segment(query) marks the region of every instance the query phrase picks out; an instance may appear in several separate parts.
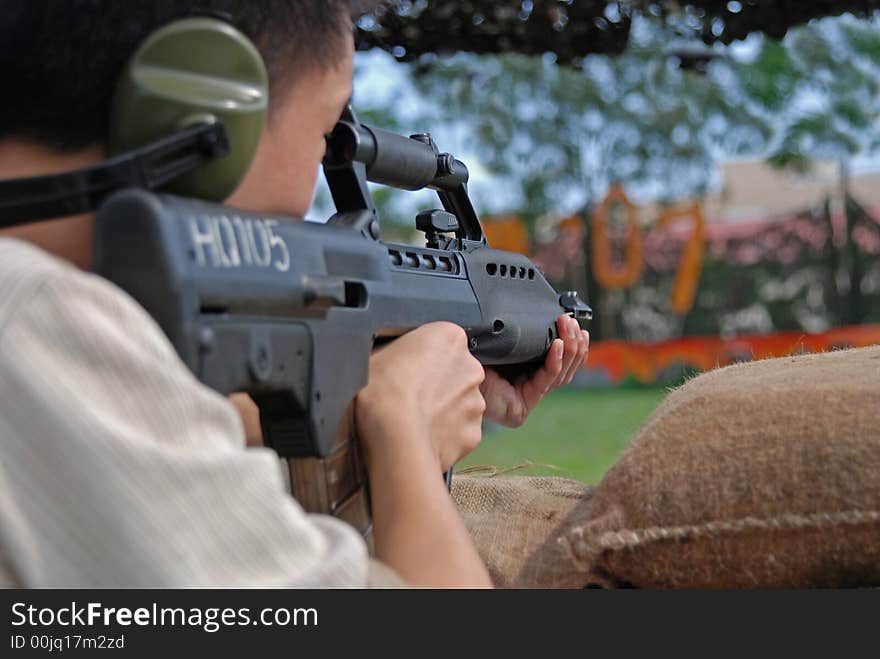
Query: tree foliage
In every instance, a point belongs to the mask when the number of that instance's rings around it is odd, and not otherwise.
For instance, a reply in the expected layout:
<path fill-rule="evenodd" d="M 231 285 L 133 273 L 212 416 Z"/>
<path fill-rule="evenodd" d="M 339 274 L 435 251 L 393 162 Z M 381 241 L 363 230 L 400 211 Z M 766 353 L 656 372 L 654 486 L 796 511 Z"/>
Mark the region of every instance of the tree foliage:
<path fill-rule="evenodd" d="M 776 165 L 804 165 L 813 157 L 844 159 L 880 147 L 880 22 L 848 18 L 828 19 L 795 29 L 781 42 L 758 36 L 733 51 L 715 50 L 720 56 L 707 63 L 704 73 L 680 66 L 680 58 L 668 54 L 675 37 L 661 20 L 641 18 L 633 22 L 628 49 L 619 56 L 590 55 L 577 67 L 561 66 L 551 58 L 513 54 L 477 56 L 463 53 L 447 58 L 428 58 L 403 67 L 421 98 L 418 126 L 457 126 L 459 143 L 441 147 L 471 150 L 494 184 L 478 201 L 479 207 L 490 212 L 517 212 L 531 220 L 548 211 L 576 212 L 602 198 L 612 181 L 623 181 L 636 196 L 673 200 L 702 195 L 714 182 L 716 161 L 731 156 L 769 157 Z"/>
<path fill-rule="evenodd" d="M 578 65 L 586 55 L 594 53 L 622 53 L 626 48 L 633 18 L 649 15 L 680 35 L 700 38 L 706 44 L 720 43 L 729 44 L 756 31 L 781 40 L 790 28 L 818 17 L 851 13 L 863 16 L 880 7 L 878 0 L 691 0 L 687 2 L 646 0 L 395 0 L 361 21 L 357 35 L 359 49 L 383 47 L 402 61 L 411 61 L 428 54 L 449 54 L 461 51 L 481 54 L 514 52 L 527 55 L 553 53 L 558 63 Z"/>

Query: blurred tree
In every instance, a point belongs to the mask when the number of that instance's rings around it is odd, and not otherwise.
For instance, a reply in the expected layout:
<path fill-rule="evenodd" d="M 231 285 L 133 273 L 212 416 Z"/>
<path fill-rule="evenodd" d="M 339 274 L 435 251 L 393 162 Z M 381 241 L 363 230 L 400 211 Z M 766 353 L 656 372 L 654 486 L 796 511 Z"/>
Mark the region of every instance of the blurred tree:
<path fill-rule="evenodd" d="M 410 61 L 427 54 L 448 54 L 460 51 L 478 53 L 517 53 L 529 55 L 553 53 L 559 63 L 578 64 L 584 56 L 593 53 L 621 53 L 626 49 L 633 16 L 653 16 L 681 33 L 700 38 L 705 43 L 730 43 L 758 31 L 780 40 L 791 27 L 821 16 L 838 15 L 847 11 L 862 16 L 880 7 L 878 0 L 704 0 L 677 1 L 673 0 L 430 0 L 397 0 L 381 4 L 387 7 L 361 21 L 357 35 L 359 49 L 382 47 L 402 61 Z"/>
<path fill-rule="evenodd" d="M 880 148 L 880 20 L 861 21 L 848 17 L 813 22 L 788 32 L 789 27 L 815 16 L 853 9 L 868 13 L 880 3 L 764 2 L 643 3 L 582 2 L 432 2 L 397 3 L 399 20 L 360 26 L 408 65 L 411 83 L 427 102 L 420 105 L 416 124 L 457 134 L 457 143 L 441 142 L 449 150 L 468 149 L 492 185 L 477 191 L 477 206 L 485 212 L 517 212 L 531 222 L 548 211 L 587 213 L 614 180 L 626 181 L 629 189 L 662 200 L 701 195 L 713 181 L 714 163 L 723 156 L 763 155 L 779 166 L 805 167 L 812 158 L 837 158 L 846 172 L 852 156 Z M 831 303 L 845 322 L 864 317 L 858 299 L 861 266 L 850 236 L 847 248 L 832 256 L 841 299 Z M 573 38 L 573 23 L 582 24 L 600 5 L 606 33 L 615 34 L 614 43 Z M 561 3 L 580 11 L 552 29 L 534 29 Z M 756 30 L 787 38 L 780 41 L 756 35 L 731 52 L 720 45 Z M 372 106 L 377 120 L 397 118 L 397 108 Z M 623 298 L 616 303 L 623 328 L 628 324 L 622 313 L 640 302 Z M 505 54 L 436 56 L 462 50 Z M 415 127 L 411 111 L 404 125 Z M 612 57 L 591 53 L 598 52 L 622 53 Z M 384 203 L 393 208 L 394 193 Z M 848 237 L 856 223 L 848 221 Z"/>
<path fill-rule="evenodd" d="M 478 206 L 491 212 L 519 212 L 530 222 L 547 211 L 573 212 L 589 206 L 617 179 L 656 198 L 676 199 L 700 194 L 711 184 L 718 157 L 765 154 L 777 165 L 803 165 L 807 158 L 842 151 L 850 154 L 880 142 L 876 119 L 880 30 L 875 24 L 850 20 L 828 21 L 798 29 L 784 43 L 761 39 L 756 56 L 738 60 L 719 48 L 701 50 L 681 35 L 724 41 L 763 26 L 772 33 L 818 14 L 840 11 L 854 3 L 800 2 L 786 13 L 783 2 L 709 2 L 697 3 L 603 2 L 432 2 L 397 2 L 384 21 L 360 29 L 388 46 L 406 37 L 414 43 L 399 58 L 416 62 L 397 72 L 410 77 L 424 99 L 417 120 L 400 121 L 396 107 L 357 100 L 367 119 L 394 129 L 457 125 L 458 143 L 440 145 L 450 150 L 469 147 L 494 182 Z M 559 57 L 567 42 L 585 45 L 573 36 L 600 13 L 610 25 L 626 22 L 626 52 L 619 56 Z M 458 55 L 439 58 L 434 53 L 465 49 L 494 52 L 484 41 L 485 32 L 506 40 L 504 50 L 528 52 L 552 51 L 553 56 L 533 57 L 510 53 L 497 56 Z M 552 42 L 535 41 L 540 27 L 554 7 L 571 13 Z M 595 51 L 615 50 L 599 42 L 591 42 Z M 408 213 L 397 210 L 389 215 L 409 221 Z M 436 45 L 439 38 L 451 39 L 447 48 Z M 577 62 L 578 67 L 560 66 L 559 61 Z M 862 12 L 879 3 L 861 3 Z M 389 195 L 392 208 L 400 195 Z"/>
<path fill-rule="evenodd" d="M 702 194 L 711 182 L 718 157 L 763 154 L 780 166 L 805 163 L 810 158 L 850 159 L 854 154 L 880 148 L 880 28 L 878 24 L 840 18 L 798 28 L 783 43 L 763 38 L 750 58 L 716 57 L 707 65 L 705 74 L 679 67 L 680 58 L 665 55 L 673 36 L 661 22 L 643 20 L 634 24 L 627 52 L 617 57 L 589 56 L 579 68 L 560 66 L 550 59 L 507 54 L 495 57 L 464 55 L 418 63 L 412 68 L 417 89 L 433 102 L 426 104 L 423 122 L 434 126 L 453 120 L 466 124 L 483 164 L 496 176 L 515 182 L 522 192 L 515 209 L 531 220 L 549 210 L 567 212 L 590 205 L 605 194 L 611 181 L 625 181 L 631 189 L 647 190 L 653 197 L 675 199 Z"/>
<path fill-rule="evenodd" d="M 568 212 L 591 205 L 617 179 L 668 200 L 701 193 L 712 180 L 714 162 L 720 157 L 765 153 L 778 165 L 803 164 L 807 158 L 877 147 L 880 137 L 876 122 L 880 31 L 876 22 L 826 21 L 796 30 L 784 43 L 760 39 L 757 56 L 737 60 L 722 49 L 695 48 L 694 39 L 727 43 L 758 29 L 775 36 L 812 17 L 847 11 L 868 12 L 880 2 L 743 1 L 637 2 L 525 0 L 453 2 L 417 0 L 391 3 L 392 9 L 362 23 L 359 33 L 362 46 L 379 44 L 409 62 L 417 90 L 424 98 L 419 126 L 465 125 L 457 147 L 474 145 L 479 163 L 497 183 L 487 199 L 491 212 L 520 211 L 530 220 L 549 210 Z M 381 122 L 396 128 L 396 110 L 367 104 Z M 461 50 L 506 53 L 499 56 L 435 56 Z M 593 37 L 593 30 L 605 35 L 624 25 L 626 29 L 611 42 Z M 619 57 L 586 56 L 590 52 L 624 52 Z M 551 53 L 543 58 L 524 55 L 542 52 Z"/>
<path fill-rule="evenodd" d="M 796 31 L 785 42 L 785 48 L 770 41 L 765 42 L 763 50 L 776 52 L 757 61 L 780 61 L 776 67 L 754 67 L 747 76 L 741 74 L 749 94 L 769 112 L 778 115 L 778 135 L 769 159 L 778 166 L 808 167 L 813 158 L 835 159 L 840 165 L 840 198 L 846 200 L 841 209 L 844 220 L 842 243 L 828 255 L 834 281 L 834 297 L 829 302 L 837 323 L 852 324 L 863 322 L 866 312 L 862 283 L 865 276 L 865 264 L 854 239 L 862 215 L 858 206 L 849 200 L 848 179 L 853 157 L 861 153 L 877 151 L 880 147 L 880 31 L 877 24 L 850 20 L 837 20 L 808 25 Z M 787 90 L 785 96 L 779 93 L 779 88 Z"/>
<path fill-rule="evenodd" d="M 515 209 L 530 221 L 548 211 L 570 212 L 588 207 L 603 197 L 612 181 L 625 181 L 630 189 L 644 187 L 670 200 L 704 192 L 712 180 L 717 152 L 735 155 L 757 151 L 767 144 L 772 134 L 770 125 L 744 96 L 732 96 L 725 91 L 726 77 L 684 71 L 668 58 L 657 55 L 657 43 L 641 43 L 617 58 L 589 57 L 581 69 L 563 68 L 546 59 L 507 55 L 490 60 L 463 55 L 432 64 L 429 74 L 415 76 L 417 86 L 425 96 L 437 100 L 425 108 L 425 122 L 433 126 L 453 118 L 469 125 L 478 156 L 494 176 L 508 179 L 511 189 L 521 188 L 519 198 L 507 200 Z"/>

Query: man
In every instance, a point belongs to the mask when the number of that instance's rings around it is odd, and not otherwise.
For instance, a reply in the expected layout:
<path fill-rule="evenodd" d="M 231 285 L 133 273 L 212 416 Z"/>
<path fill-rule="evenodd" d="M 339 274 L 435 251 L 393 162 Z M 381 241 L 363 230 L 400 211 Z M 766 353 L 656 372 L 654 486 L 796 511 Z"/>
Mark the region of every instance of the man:
<path fill-rule="evenodd" d="M 569 381 L 586 356 L 588 338 L 571 319 L 559 319 L 560 334 L 542 371 L 516 388 L 471 358 L 463 331 L 450 323 L 429 324 L 402 337 L 371 358 L 368 386 L 357 395 L 357 423 L 371 484 L 377 562 L 354 531 L 334 518 L 306 514 L 285 492 L 276 457 L 266 448 L 246 448 L 242 421 L 233 404 L 197 383 L 147 314 L 117 288 L 90 273 L 92 216 L 87 214 L 0 231 L 0 581 L 17 586 L 140 585 L 165 586 L 361 586 L 398 584 L 395 573 L 412 585 L 489 587 L 489 577 L 439 476 L 479 443 L 482 417 L 518 426 L 546 392 Z M 348 4 L 342 0 L 236 0 L 116 2 L 112 0 L 71 0 L 51 5 L 9 0 L 0 17 L 0 69 L 7 95 L 0 109 L 0 180 L 61 172 L 103 160 L 112 88 L 130 54 L 153 29 L 195 12 L 221 14 L 256 43 L 268 68 L 272 101 L 269 116 L 253 165 L 227 203 L 258 212 L 301 217 L 309 208 L 325 139 L 352 93 L 353 45 Z M 426 373 L 418 382 L 399 374 Z M 237 407 L 247 417 L 247 401 Z"/>

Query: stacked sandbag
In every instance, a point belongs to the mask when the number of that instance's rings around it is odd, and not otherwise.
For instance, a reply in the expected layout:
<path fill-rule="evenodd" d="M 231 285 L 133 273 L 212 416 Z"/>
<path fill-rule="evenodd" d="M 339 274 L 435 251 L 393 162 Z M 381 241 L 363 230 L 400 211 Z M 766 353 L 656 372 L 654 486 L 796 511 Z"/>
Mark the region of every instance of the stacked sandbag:
<path fill-rule="evenodd" d="M 589 503 L 589 522 L 571 527 L 564 540 L 578 566 L 574 572 L 591 571 L 591 581 L 608 585 L 629 584 L 640 587 L 832 587 L 880 585 L 880 346 L 862 349 L 768 360 L 736 365 L 703 374 L 673 392 L 649 417 L 623 456 L 606 474 Z"/>
<path fill-rule="evenodd" d="M 560 541 L 567 532 L 588 522 L 587 506 L 594 487 L 570 479 L 550 477 L 506 476 L 485 477 L 456 475 L 453 479 L 452 495 L 497 588 L 581 588 L 589 577 L 589 569 L 579 567 L 573 562 L 567 549 Z"/>
<path fill-rule="evenodd" d="M 561 478 L 507 477 L 488 478 L 456 477 L 452 494 L 498 587 L 578 588 L 590 585 L 677 588 L 843 587 L 880 585 L 880 347 L 742 363 L 703 374 L 676 390 L 651 414 L 629 447 L 596 488 Z"/>

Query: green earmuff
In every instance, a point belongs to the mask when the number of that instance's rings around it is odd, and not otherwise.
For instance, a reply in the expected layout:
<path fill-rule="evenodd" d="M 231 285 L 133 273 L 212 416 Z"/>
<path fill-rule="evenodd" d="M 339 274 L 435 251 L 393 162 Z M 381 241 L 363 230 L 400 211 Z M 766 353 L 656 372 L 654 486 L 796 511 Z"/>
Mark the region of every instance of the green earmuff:
<path fill-rule="evenodd" d="M 168 186 L 169 191 L 219 202 L 231 194 L 248 169 L 258 145 L 264 125 L 268 106 L 268 77 L 260 54 L 248 38 L 228 23 L 212 18 L 188 18 L 175 21 L 152 33 L 132 56 L 117 84 L 111 112 L 110 139 L 111 155 L 126 152 L 198 123 L 223 122 L 230 148 L 229 155 L 208 163 L 181 177 Z"/>

